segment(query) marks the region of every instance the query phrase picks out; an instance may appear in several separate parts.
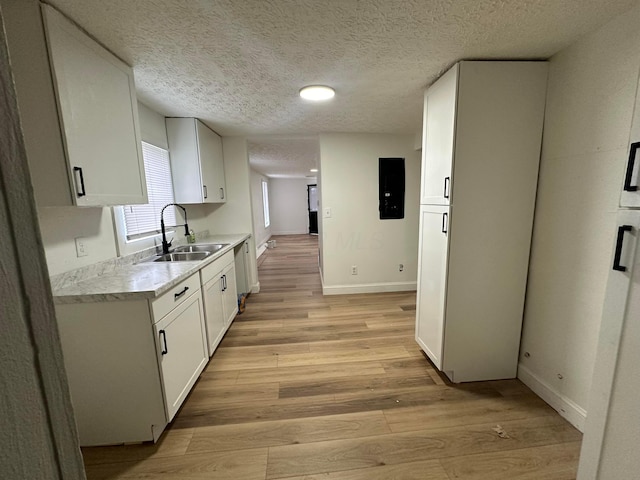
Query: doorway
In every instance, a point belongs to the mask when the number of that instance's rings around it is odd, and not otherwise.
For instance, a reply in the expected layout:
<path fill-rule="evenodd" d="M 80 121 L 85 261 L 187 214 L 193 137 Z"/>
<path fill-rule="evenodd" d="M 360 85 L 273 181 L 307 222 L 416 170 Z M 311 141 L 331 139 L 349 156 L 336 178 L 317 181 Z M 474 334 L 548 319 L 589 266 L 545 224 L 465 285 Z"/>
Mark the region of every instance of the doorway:
<path fill-rule="evenodd" d="M 311 185 L 307 185 L 307 189 L 309 225 L 309 235 L 318 235 L 318 199 L 317 184 L 313 184 Z"/>

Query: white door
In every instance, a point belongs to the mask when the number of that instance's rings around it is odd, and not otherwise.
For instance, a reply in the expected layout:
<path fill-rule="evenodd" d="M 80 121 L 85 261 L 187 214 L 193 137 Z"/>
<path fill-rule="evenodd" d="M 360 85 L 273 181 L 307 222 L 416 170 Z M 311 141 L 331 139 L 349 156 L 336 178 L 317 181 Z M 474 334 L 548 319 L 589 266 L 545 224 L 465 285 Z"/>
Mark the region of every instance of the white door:
<path fill-rule="evenodd" d="M 224 309 L 225 323 L 228 328 L 238 312 L 237 294 L 237 290 L 235 268 L 235 264 L 233 262 L 223 270 L 223 280 L 224 284 L 223 293 Z"/>
<path fill-rule="evenodd" d="M 442 369 L 443 345 L 443 339 L 445 323 L 445 310 L 448 246 L 448 230 L 450 222 L 449 213 L 450 209 L 446 206 L 422 206 L 420 216 L 420 245 L 418 265 L 418 286 L 416 324 L 416 341 L 438 368 Z"/>
<path fill-rule="evenodd" d="M 638 414 L 638 399 L 640 395 L 640 378 L 637 369 L 640 364 L 640 253 L 640 211 L 620 211 L 618 217 L 618 223 L 615 235 L 615 249 L 608 281 L 596 361 L 578 475 L 578 480 L 587 480 L 629 478 L 630 473 L 640 469 L 640 461 L 637 451 L 640 440 L 640 418 Z"/>
<path fill-rule="evenodd" d="M 221 276 L 218 276 L 206 283 L 203 288 L 203 293 L 204 299 L 207 340 L 209 356 L 213 355 L 216 348 L 220 342 L 226 330 L 225 319 L 223 309 L 223 280 Z"/>
<path fill-rule="evenodd" d="M 452 203 L 452 170 L 453 162 L 458 76 L 458 65 L 456 65 L 425 92 L 422 162 L 421 204 L 438 205 L 448 205 Z"/>
<path fill-rule="evenodd" d="M 208 359 L 202 302 L 200 290 L 154 325 L 156 336 L 158 360 L 161 373 L 167 418 L 171 421 L 207 363 Z"/>
<path fill-rule="evenodd" d="M 77 205 L 116 205 L 148 203 L 137 113 L 137 105 L 133 75 L 130 68 L 83 33 L 57 11 L 44 5 L 49 52 L 58 99 L 60 117 L 63 127 L 70 174 L 75 191 L 74 199 Z"/>

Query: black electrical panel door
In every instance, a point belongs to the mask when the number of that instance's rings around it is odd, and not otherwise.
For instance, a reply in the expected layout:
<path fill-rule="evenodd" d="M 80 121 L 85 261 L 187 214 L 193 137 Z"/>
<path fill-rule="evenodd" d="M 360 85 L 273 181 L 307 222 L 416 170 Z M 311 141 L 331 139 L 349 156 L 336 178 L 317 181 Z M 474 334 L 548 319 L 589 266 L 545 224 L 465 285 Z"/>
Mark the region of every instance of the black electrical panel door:
<path fill-rule="evenodd" d="M 379 205 L 380 219 L 400 219 L 404 218 L 405 180 L 405 167 L 404 158 L 379 158 Z"/>

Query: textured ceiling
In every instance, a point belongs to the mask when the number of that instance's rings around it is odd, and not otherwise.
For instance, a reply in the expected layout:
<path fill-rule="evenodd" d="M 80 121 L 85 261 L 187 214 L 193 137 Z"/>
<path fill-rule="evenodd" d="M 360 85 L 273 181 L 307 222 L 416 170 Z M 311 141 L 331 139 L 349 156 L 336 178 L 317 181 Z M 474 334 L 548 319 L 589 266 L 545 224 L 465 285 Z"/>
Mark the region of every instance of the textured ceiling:
<path fill-rule="evenodd" d="M 271 177 L 293 177 L 316 176 L 310 170 L 318 167 L 320 155 L 318 140 L 316 136 L 298 137 L 279 137 L 249 139 L 249 155 L 251 166 L 256 170 Z"/>
<path fill-rule="evenodd" d="M 637 0 L 134 0 L 49 0 L 134 68 L 139 99 L 164 115 L 199 117 L 222 135 L 308 135 L 323 132 L 362 132 L 413 133 L 420 127 L 422 90 L 458 59 L 547 58 L 579 37 L 633 6 Z M 327 104 L 312 104 L 301 100 L 296 93 L 302 86 L 315 83 L 329 84 L 336 88 L 336 97 Z"/>

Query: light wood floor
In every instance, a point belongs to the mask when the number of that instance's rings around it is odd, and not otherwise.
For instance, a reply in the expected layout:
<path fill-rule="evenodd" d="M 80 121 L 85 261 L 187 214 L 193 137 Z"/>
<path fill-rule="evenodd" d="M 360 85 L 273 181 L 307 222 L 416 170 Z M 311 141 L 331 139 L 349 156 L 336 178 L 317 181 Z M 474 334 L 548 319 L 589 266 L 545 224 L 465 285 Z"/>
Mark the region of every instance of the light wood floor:
<path fill-rule="evenodd" d="M 490 480 L 501 479 L 556 480 L 575 479 L 581 434 L 517 380 L 450 385 L 435 372 L 414 341 L 415 292 L 323 297 L 317 265 L 317 236 L 279 236 L 276 249 L 266 250 L 259 268 L 261 291 L 248 299 L 246 312 L 238 316 L 178 415 L 157 444 L 83 449 L 89 479 L 153 478 L 183 480 L 187 479 L 400 480 Z M 503 439 L 494 429 L 499 425 L 507 435 Z"/>

